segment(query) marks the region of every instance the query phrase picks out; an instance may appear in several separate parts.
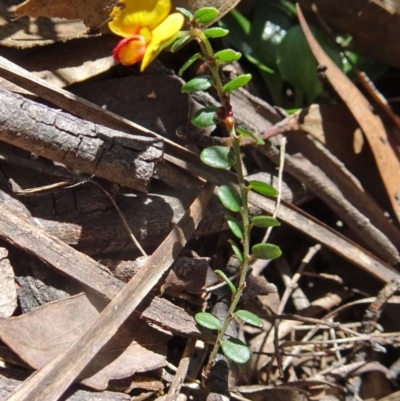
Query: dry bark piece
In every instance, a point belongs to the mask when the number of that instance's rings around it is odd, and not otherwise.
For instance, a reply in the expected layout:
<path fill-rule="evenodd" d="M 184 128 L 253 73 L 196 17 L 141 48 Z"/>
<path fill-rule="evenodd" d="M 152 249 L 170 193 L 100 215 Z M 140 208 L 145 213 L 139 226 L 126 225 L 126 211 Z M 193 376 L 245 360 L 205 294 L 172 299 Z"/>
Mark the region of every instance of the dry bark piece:
<path fill-rule="evenodd" d="M 73 168 L 111 180 L 118 180 L 120 184 L 137 190 L 146 192 L 154 171 L 155 163 L 161 159 L 163 146 L 161 140 L 125 134 L 77 118 L 71 115 L 38 104 L 19 95 L 4 91 L 0 91 L 0 124 L 1 132 L 0 139 L 7 142 L 50 159 L 61 162 Z"/>
<path fill-rule="evenodd" d="M 84 294 L 57 301 L 51 302 L 38 308 L 34 311 L 17 317 L 0 319 L 0 337 L 21 359 L 34 369 L 40 369 L 55 357 L 61 353 L 87 330 L 99 316 L 99 312 L 92 306 Z M 144 322 L 135 317 L 132 318 L 124 325 L 99 353 L 88 366 L 79 378 L 82 383 L 97 390 L 107 389 L 108 381 L 114 379 L 120 379 L 131 376 L 136 372 L 145 372 L 165 366 L 166 360 L 166 342 L 170 339 L 168 335 L 150 327 Z"/>
<path fill-rule="evenodd" d="M 348 107 L 357 121 L 364 133 L 370 145 L 372 151 L 389 199 L 397 219 L 400 221 L 400 182 L 393 173 L 395 171 L 400 171 L 400 163 L 388 139 L 386 131 L 380 118 L 371 111 L 371 106 L 368 101 L 352 82 L 344 74 L 329 57 L 317 42 L 307 24 L 298 5 L 297 9 L 301 26 L 311 49 L 319 64 L 323 65 L 327 67 L 325 74 L 332 86 Z"/>
<path fill-rule="evenodd" d="M 14 279 L 14 272 L 12 267 L 8 258 L 8 251 L 4 248 L 0 246 L 0 317 L 8 317 L 12 315 L 17 307 L 17 296 L 16 285 Z"/>

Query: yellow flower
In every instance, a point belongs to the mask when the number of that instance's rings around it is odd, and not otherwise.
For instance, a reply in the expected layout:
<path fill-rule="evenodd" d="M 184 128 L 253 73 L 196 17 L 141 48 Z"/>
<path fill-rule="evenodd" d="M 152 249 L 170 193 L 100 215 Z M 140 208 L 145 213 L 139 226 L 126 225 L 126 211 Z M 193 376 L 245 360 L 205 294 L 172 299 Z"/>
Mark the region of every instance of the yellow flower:
<path fill-rule="evenodd" d="M 125 65 L 132 65 L 142 60 L 140 71 L 142 71 L 155 59 L 162 49 L 162 45 L 174 36 L 182 27 L 184 22 L 184 18 L 182 14 L 178 13 L 169 14 L 171 9 L 171 0 L 121 0 L 121 4 L 125 5 L 125 9 L 114 8 L 111 14 L 112 19 L 108 25 L 112 32 L 124 38 L 118 44 L 113 51 L 114 59 L 119 62 Z"/>

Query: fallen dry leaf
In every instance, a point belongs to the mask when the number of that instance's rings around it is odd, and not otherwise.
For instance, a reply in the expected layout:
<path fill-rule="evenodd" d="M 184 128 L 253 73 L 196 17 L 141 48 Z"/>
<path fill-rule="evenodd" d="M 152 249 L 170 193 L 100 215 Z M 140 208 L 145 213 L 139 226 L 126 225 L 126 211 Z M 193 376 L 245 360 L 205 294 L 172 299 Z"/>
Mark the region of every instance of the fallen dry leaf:
<path fill-rule="evenodd" d="M 297 6 L 298 12 L 299 20 L 310 47 L 319 64 L 327 67 L 326 76 L 333 87 L 352 113 L 363 131 L 370 145 L 372 151 L 389 199 L 398 220 L 400 221 L 400 181 L 397 174 L 400 170 L 400 163 L 388 139 L 386 131 L 380 118 L 371 111 L 372 107 L 368 101 L 358 89 L 351 81 L 328 56 L 315 39 L 304 18 L 299 6 Z"/>
<path fill-rule="evenodd" d="M 12 318 L 0 318 L 0 337 L 21 359 L 34 369 L 40 369 L 63 351 L 86 331 L 99 316 L 99 312 L 93 307 L 84 294 L 49 303 L 28 314 Z M 82 383 L 97 390 L 104 390 L 107 386 L 109 380 L 125 378 L 131 376 L 136 372 L 147 372 L 164 366 L 166 362 L 166 342 L 170 339 L 169 335 L 152 328 L 140 319 L 134 317 L 129 319 L 118 331 L 116 335 L 107 343 L 78 378 Z"/>
<path fill-rule="evenodd" d="M 8 251 L 4 248 L 0 247 L 0 317 L 8 317 L 12 315 L 17 307 L 17 294 L 16 287 L 14 279 L 14 272 L 12 267 L 8 259 Z"/>

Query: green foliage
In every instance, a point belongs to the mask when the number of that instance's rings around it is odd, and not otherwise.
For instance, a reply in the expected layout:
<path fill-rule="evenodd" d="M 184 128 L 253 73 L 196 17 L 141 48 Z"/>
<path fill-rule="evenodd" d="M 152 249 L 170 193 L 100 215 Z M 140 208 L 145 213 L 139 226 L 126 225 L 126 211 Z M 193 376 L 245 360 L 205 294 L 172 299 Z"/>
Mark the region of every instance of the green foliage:
<path fill-rule="evenodd" d="M 221 202 L 224 206 L 226 208 L 231 211 L 235 212 L 239 212 L 242 206 L 242 201 L 240 196 L 234 188 L 228 185 L 223 185 L 219 187 L 218 192 L 218 196 Z"/>
<path fill-rule="evenodd" d="M 263 182 L 255 180 L 251 180 L 250 182 L 249 180 L 249 189 L 252 189 L 257 192 L 263 195 L 270 196 L 274 196 L 278 195 L 278 191 L 272 186 Z"/>
<path fill-rule="evenodd" d="M 233 79 L 226 84 L 222 88 L 224 92 L 230 92 L 239 88 L 245 85 L 249 82 L 251 78 L 251 74 L 242 74 Z"/>
<path fill-rule="evenodd" d="M 212 126 L 216 124 L 217 122 L 215 119 L 216 114 L 218 110 L 218 108 L 213 106 L 210 106 L 203 108 L 196 111 L 193 115 L 193 117 L 191 121 L 193 125 L 204 128 Z"/>
<path fill-rule="evenodd" d="M 251 138 L 252 139 L 256 142 L 257 145 L 264 145 L 265 143 L 262 139 L 255 135 L 241 128 L 236 128 L 237 133 L 238 133 L 240 138 L 247 137 Z"/>
<path fill-rule="evenodd" d="M 213 85 L 213 80 L 211 76 L 205 75 L 206 76 L 201 76 L 194 78 L 183 85 L 182 90 L 183 93 L 190 93 L 198 91 L 203 91 L 209 88 Z"/>
<path fill-rule="evenodd" d="M 235 312 L 235 316 L 246 323 L 253 326 L 258 327 L 263 327 L 263 320 L 253 313 L 246 310 L 238 310 Z"/>
<path fill-rule="evenodd" d="M 238 339 L 234 338 L 230 338 L 225 340 L 221 343 L 221 347 L 226 357 L 239 364 L 243 364 L 247 362 L 250 358 L 250 351 L 248 347 L 244 343 Z"/>
<path fill-rule="evenodd" d="M 243 239 L 244 237 L 243 227 L 242 224 L 237 221 L 233 216 L 229 215 L 225 216 L 228 225 L 233 234 L 240 239 Z"/>
<path fill-rule="evenodd" d="M 282 252 L 280 248 L 277 246 L 273 244 L 265 243 L 266 244 L 260 243 L 262 244 L 257 244 L 252 247 L 252 257 L 259 259 L 268 260 L 272 260 L 277 258 L 281 256 Z"/>
<path fill-rule="evenodd" d="M 228 168 L 234 165 L 234 156 L 232 150 L 228 148 L 221 146 L 213 146 L 204 149 L 201 153 L 200 157 L 203 163 L 215 168 Z"/>
<path fill-rule="evenodd" d="M 226 63 L 231 63 L 231 62 L 239 60 L 242 54 L 231 49 L 225 49 L 220 51 L 219 51 L 214 54 L 214 58 L 219 62 Z"/>
<path fill-rule="evenodd" d="M 204 30 L 203 32 L 207 38 L 218 38 L 226 36 L 229 32 L 229 30 L 218 27 L 212 27 Z"/>
<path fill-rule="evenodd" d="M 219 275 L 227 284 L 230 288 L 233 294 L 236 294 L 237 290 L 233 283 L 232 282 L 226 275 L 225 273 L 220 270 L 215 270 L 215 273 Z"/>
<path fill-rule="evenodd" d="M 172 45 L 171 48 L 171 52 L 175 52 L 177 50 L 187 42 L 190 38 L 191 37 L 187 35 L 177 39 Z"/>
<path fill-rule="evenodd" d="M 212 7 L 204 7 L 197 10 L 194 14 L 194 21 L 198 24 L 207 24 L 212 22 L 218 17 L 219 13 L 219 12 L 216 8 Z"/>
<path fill-rule="evenodd" d="M 264 228 L 280 226 L 280 222 L 276 219 L 270 216 L 253 216 L 250 221 L 253 225 L 257 227 Z"/>
<path fill-rule="evenodd" d="M 235 255 L 240 262 L 243 263 L 244 261 L 243 255 L 240 249 L 234 241 L 230 240 L 228 241 L 231 245 L 231 247 Z"/>
<path fill-rule="evenodd" d="M 210 313 L 204 312 L 200 312 L 195 315 L 195 319 L 197 323 L 201 326 L 211 330 L 217 330 L 220 328 L 221 324 L 220 320 L 215 316 Z"/>
<path fill-rule="evenodd" d="M 186 17 L 189 21 L 193 21 L 194 19 L 194 15 L 188 10 L 182 7 L 176 7 L 177 12 L 178 11 Z"/>
<path fill-rule="evenodd" d="M 181 75 L 182 77 L 183 72 L 188 68 L 196 61 L 201 58 L 201 54 L 200 53 L 196 53 L 187 60 L 180 69 L 178 73 L 180 77 Z"/>

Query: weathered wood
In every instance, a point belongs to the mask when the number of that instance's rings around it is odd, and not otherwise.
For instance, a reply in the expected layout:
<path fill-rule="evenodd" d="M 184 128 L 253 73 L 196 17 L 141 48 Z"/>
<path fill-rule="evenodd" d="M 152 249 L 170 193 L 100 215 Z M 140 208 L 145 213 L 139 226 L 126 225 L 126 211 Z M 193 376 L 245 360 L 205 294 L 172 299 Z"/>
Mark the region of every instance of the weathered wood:
<path fill-rule="evenodd" d="M 65 392 L 68 387 L 90 361 L 114 334 L 123 323 L 132 313 L 147 294 L 158 282 L 174 261 L 192 235 L 202 216 L 214 189 L 213 185 L 206 184 L 187 212 L 163 242 L 149 258 L 141 269 L 107 306 L 89 329 L 74 343 L 68 349 L 30 377 L 15 391 L 9 397 L 9 401 L 40 401 L 44 400 L 55 401 Z"/>
<path fill-rule="evenodd" d="M 127 134 L 120 132 L 83 120 L 64 112 L 50 108 L 16 94 L 0 90 L 0 139 L 6 142 L 55 161 L 61 162 L 68 166 L 78 170 L 117 182 L 123 185 L 137 190 L 146 192 L 154 171 L 155 163 L 161 159 L 162 155 L 163 144 L 159 139 Z"/>
<path fill-rule="evenodd" d="M 112 300 L 124 286 L 123 282 L 109 275 L 104 267 L 89 257 L 75 250 L 56 238 L 50 236 L 27 220 L 17 216 L 7 210 L 6 205 L 2 204 L 0 208 L 0 238 L 6 242 L 12 244 L 51 266 L 61 273 L 67 275 L 80 283 L 86 288 L 106 300 Z M 186 335 L 201 339 L 208 342 L 212 341 L 213 336 L 206 332 L 200 332 L 192 316 L 180 308 L 164 299 L 156 297 L 149 297 L 136 311 L 142 318 L 164 328 L 181 335 Z"/>

